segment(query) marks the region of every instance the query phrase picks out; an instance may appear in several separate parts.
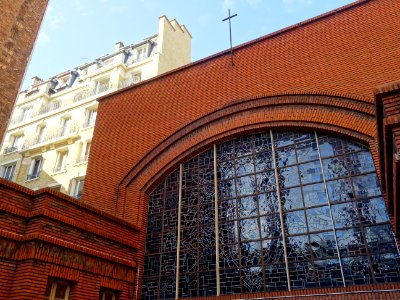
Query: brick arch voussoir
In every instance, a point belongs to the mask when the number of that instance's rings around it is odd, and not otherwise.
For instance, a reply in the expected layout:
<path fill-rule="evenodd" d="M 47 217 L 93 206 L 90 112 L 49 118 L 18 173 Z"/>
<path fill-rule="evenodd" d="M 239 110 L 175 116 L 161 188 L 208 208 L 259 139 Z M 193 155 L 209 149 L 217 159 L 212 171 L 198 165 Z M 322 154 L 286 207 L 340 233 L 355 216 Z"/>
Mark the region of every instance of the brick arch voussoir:
<path fill-rule="evenodd" d="M 134 185 L 135 189 L 147 193 L 164 177 L 181 163 L 215 143 L 232 138 L 234 136 L 270 128 L 279 128 L 283 129 L 294 128 L 313 129 L 356 139 L 368 145 L 372 145 L 375 132 L 374 113 L 373 105 L 357 99 L 321 94 L 286 94 L 272 96 L 236 101 L 220 109 L 198 119 L 178 130 L 161 142 L 130 170 L 119 186 L 120 194 L 124 194 L 129 186 Z"/>

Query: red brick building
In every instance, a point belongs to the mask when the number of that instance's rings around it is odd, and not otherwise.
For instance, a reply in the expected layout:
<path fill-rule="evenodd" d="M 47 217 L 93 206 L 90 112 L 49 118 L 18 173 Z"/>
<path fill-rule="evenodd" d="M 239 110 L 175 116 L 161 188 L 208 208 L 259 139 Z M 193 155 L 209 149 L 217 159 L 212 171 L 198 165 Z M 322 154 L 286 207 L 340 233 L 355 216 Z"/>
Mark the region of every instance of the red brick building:
<path fill-rule="evenodd" d="M 319 298 L 324 295 L 331 299 L 397 299 L 400 295 L 400 268 L 398 248 L 392 229 L 398 237 L 399 195 L 399 83 L 400 66 L 395 62 L 400 53 L 400 2 L 389 0 L 363 0 L 239 46 L 234 49 L 234 67 L 228 50 L 101 99 L 82 203 L 48 190 L 32 192 L 1 180 L 1 265 L 2 269 L 0 299 L 43 299 L 46 291 L 53 299 L 58 287 L 69 294 L 69 299 L 156 299 L 160 298 L 239 299 Z"/>

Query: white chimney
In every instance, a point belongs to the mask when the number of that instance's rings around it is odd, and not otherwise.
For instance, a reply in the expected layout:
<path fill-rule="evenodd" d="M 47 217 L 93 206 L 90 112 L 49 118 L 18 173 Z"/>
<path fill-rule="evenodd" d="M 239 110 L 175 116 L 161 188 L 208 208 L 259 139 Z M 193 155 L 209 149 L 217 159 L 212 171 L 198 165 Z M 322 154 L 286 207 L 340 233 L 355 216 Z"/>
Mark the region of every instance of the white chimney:
<path fill-rule="evenodd" d="M 122 42 L 118 42 L 115 44 L 115 48 L 114 53 L 118 52 L 120 49 L 124 47 L 124 44 Z"/>

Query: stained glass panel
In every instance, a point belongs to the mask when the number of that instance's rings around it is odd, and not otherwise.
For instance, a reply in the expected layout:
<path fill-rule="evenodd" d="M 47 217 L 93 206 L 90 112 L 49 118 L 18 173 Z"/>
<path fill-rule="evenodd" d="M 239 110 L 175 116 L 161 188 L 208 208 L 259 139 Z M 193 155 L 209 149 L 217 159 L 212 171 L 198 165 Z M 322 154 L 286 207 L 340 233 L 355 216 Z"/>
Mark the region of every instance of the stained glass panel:
<path fill-rule="evenodd" d="M 308 141 L 303 142 L 299 144 L 296 144 L 296 148 L 299 162 L 305 162 L 319 159 L 317 144 L 314 136 L 313 139 Z"/>
<path fill-rule="evenodd" d="M 301 180 L 302 184 L 306 184 L 311 183 L 318 182 L 322 181 L 323 177 L 321 168 L 320 161 L 315 161 L 313 162 L 307 163 L 299 165 L 300 175 Z"/>
<path fill-rule="evenodd" d="M 305 206 L 307 207 L 311 207 L 321 205 L 325 205 L 328 203 L 325 186 L 323 183 L 318 183 L 320 184 L 315 184 L 304 186 L 302 188 Z"/>
<path fill-rule="evenodd" d="M 343 286 L 343 279 L 349 285 L 394 282 L 400 281 L 400 259 L 370 151 L 364 146 L 356 142 L 311 132 L 273 132 L 273 139 L 269 132 L 244 136 L 216 145 L 216 169 L 215 171 L 213 147 L 182 164 L 182 186 L 179 186 L 180 171 L 172 172 L 150 195 L 149 199 L 142 299 L 173 299 L 177 288 L 181 298 L 217 295 L 217 277 L 219 273 L 221 295 L 270 291 L 319 287 L 332 287 Z M 216 251 L 216 225 L 218 220 L 218 251 Z M 217 214 L 215 210 L 215 200 L 218 207 Z M 178 217 L 179 206 L 182 213 Z M 177 257 L 180 265 L 177 270 Z"/>

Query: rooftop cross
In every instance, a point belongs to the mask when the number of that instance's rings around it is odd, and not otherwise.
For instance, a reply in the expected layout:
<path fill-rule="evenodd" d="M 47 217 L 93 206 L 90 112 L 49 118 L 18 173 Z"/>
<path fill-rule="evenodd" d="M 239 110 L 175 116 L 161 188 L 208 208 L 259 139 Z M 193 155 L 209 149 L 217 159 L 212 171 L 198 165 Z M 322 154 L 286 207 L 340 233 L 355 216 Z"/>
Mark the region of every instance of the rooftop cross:
<path fill-rule="evenodd" d="M 224 21 L 228 20 L 229 22 L 229 26 L 230 40 L 231 54 L 231 58 L 232 66 L 234 66 L 233 55 L 232 38 L 231 22 L 231 18 L 235 17 L 238 15 L 236 14 L 235 14 L 231 16 L 230 11 L 230 9 L 228 9 L 228 17 L 222 20 L 223 21 Z"/>

